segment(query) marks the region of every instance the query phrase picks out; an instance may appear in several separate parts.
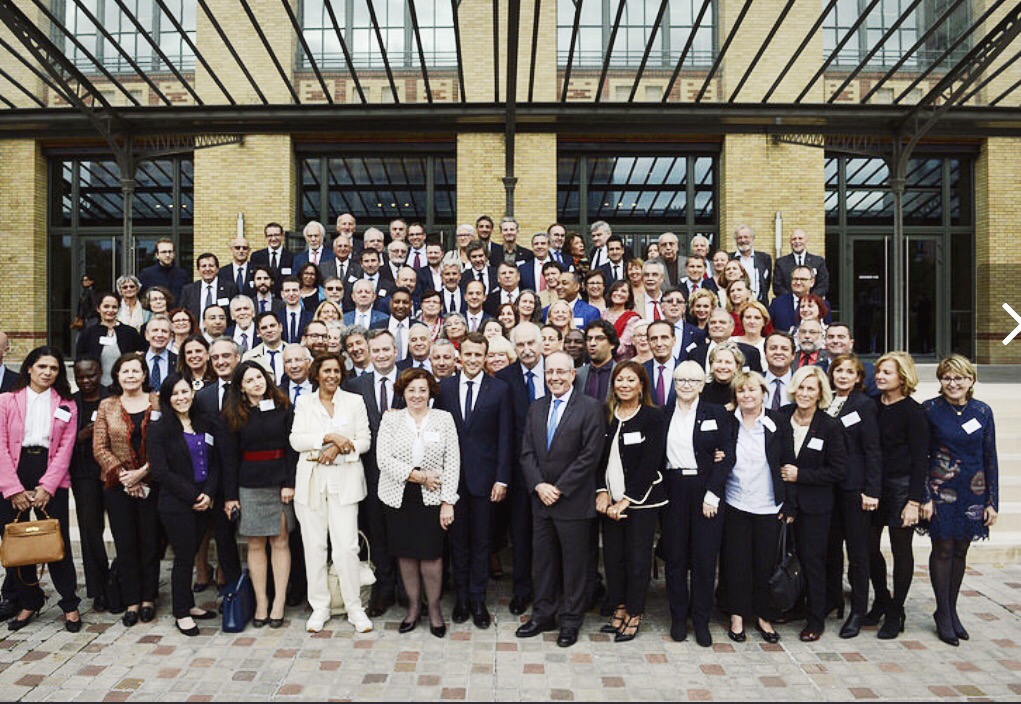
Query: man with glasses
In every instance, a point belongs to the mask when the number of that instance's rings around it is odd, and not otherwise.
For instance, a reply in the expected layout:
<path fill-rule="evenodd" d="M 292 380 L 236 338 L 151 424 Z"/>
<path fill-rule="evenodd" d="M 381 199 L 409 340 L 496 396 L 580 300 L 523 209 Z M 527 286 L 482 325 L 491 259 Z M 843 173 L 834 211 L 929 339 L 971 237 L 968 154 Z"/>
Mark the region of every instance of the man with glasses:
<path fill-rule="evenodd" d="M 335 304 L 339 308 L 343 311 L 345 288 L 343 282 L 338 278 L 332 276 L 323 280 L 323 286 L 325 294 L 325 300 Z"/>
<path fill-rule="evenodd" d="M 802 298 L 810 293 L 811 289 L 815 283 L 815 279 L 810 268 L 803 266 L 797 266 L 792 271 L 790 280 L 791 292 L 775 297 L 769 307 L 770 318 L 774 329 L 786 332 L 797 328 L 800 323 L 799 305 Z"/>
<path fill-rule="evenodd" d="M 335 277 L 346 285 L 362 277 L 363 273 L 359 263 L 353 255 L 352 237 L 345 233 L 341 233 L 333 240 L 333 251 L 336 259 L 325 261 L 320 265 L 320 271 L 324 280 Z"/>
<path fill-rule="evenodd" d="M 279 223 L 271 222 L 264 226 L 264 232 L 266 247 L 252 253 L 251 258 L 252 267 L 265 266 L 271 271 L 273 279 L 277 287 L 274 292 L 279 294 L 279 284 L 284 277 L 291 276 L 294 272 L 294 255 L 283 247 L 284 229 Z"/>
<path fill-rule="evenodd" d="M 328 341 L 328 329 L 326 325 L 323 321 L 313 320 L 306 327 L 305 331 L 301 344 L 309 350 L 313 358 L 327 351 Z"/>
<path fill-rule="evenodd" d="M 249 260 L 251 249 L 247 239 L 243 237 L 236 237 L 230 244 L 232 260 L 231 265 L 220 270 L 218 276 L 222 284 L 232 283 L 238 294 L 249 296 L 254 294 L 253 279 L 253 268 Z"/>
<path fill-rule="evenodd" d="M 141 270 L 138 277 L 142 288 L 141 293 L 154 286 L 161 286 L 167 288 L 173 296 L 175 301 L 180 301 L 182 290 L 189 281 L 188 272 L 175 263 L 175 250 L 173 241 L 168 238 L 161 238 L 156 242 L 155 253 L 156 263 Z"/>
<path fill-rule="evenodd" d="M 706 332 L 684 320 L 686 302 L 681 289 L 671 288 L 663 293 L 661 301 L 663 319 L 672 324 L 675 331 L 675 342 L 672 354 L 678 362 L 688 359 L 706 339 Z"/>

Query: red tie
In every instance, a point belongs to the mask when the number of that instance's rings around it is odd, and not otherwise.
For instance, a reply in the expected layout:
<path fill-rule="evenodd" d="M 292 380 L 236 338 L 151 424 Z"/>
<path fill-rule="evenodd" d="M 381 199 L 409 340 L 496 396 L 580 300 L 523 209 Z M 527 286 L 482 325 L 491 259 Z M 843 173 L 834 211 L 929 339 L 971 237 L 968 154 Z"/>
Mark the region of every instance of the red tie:
<path fill-rule="evenodd" d="M 421 264 L 420 263 L 420 255 L 418 251 L 416 251 L 414 257 L 414 262 L 413 266 L 416 270 L 420 268 Z"/>
<path fill-rule="evenodd" d="M 665 405 L 664 377 L 665 365 L 659 365 L 659 369 L 655 392 L 656 392 L 656 403 L 661 406 Z"/>
<path fill-rule="evenodd" d="M 654 307 L 653 316 L 655 322 L 661 319 L 661 315 L 659 305 L 659 301 L 652 301 Z"/>
<path fill-rule="evenodd" d="M 697 282 L 692 281 L 691 284 L 691 292 L 692 294 L 697 290 L 698 286 Z"/>

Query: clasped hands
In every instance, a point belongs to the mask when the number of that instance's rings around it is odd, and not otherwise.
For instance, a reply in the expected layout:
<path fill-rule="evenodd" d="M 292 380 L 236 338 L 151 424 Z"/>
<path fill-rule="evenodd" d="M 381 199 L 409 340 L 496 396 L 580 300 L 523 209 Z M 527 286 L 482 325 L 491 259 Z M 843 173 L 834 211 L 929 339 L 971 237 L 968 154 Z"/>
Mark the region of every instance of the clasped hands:
<path fill-rule="evenodd" d="M 44 509 L 48 504 L 52 496 L 40 485 L 30 492 L 28 491 L 23 491 L 10 497 L 11 505 L 19 512 L 27 510 L 30 508 Z"/>
<path fill-rule="evenodd" d="M 619 501 L 614 503 L 609 493 L 610 492 L 602 491 L 597 494 L 596 501 L 596 509 L 598 513 L 603 514 L 615 521 L 627 518 L 627 515 L 624 513 L 630 504 L 630 500 L 623 498 Z"/>
<path fill-rule="evenodd" d="M 333 464 L 337 457 L 342 454 L 348 454 L 354 451 L 354 446 L 352 441 L 344 436 L 334 433 L 330 433 L 324 436 L 323 443 L 323 447 L 320 451 L 317 459 L 317 463 L 322 465 Z"/>
<path fill-rule="evenodd" d="M 147 494 L 147 488 L 142 482 L 148 473 L 149 466 L 148 463 L 139 468 L 134 470 L 122 469 L 119 471 L 118 478 L 126 493 L 133 498 L 145 498 Z"/>

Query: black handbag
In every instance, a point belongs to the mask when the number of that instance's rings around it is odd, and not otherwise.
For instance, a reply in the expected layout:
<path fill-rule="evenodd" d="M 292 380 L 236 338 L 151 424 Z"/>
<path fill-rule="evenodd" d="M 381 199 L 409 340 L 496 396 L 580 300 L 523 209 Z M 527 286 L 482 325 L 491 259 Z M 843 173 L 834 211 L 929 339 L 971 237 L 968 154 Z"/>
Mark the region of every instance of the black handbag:
<path fill-rule="evenodd" d="M 801 565 L 795 547 L 793 535 L 788 538 L 791 528 L 789 524 L 785 524 L 781 528 L 775 567 L 768 581 L 770 605 L 776 610 L 781 613 L 789 611 L 795 606 L 800 598 L 804 588 L 804 577 Z"/>

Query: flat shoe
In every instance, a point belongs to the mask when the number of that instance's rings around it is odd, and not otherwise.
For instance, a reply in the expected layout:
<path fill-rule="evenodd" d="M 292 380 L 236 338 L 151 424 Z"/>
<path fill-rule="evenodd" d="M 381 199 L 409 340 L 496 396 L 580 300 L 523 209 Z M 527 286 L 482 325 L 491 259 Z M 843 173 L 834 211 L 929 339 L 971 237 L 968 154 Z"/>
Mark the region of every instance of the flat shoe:
<path fill-rule="evenodd" d="M 18 619 L 16 618 L 9 621 L 8 628 L 11 631 L 17 631 L 27 626 L 30 622 L 36 618 L 38 614 L 38 610 L 30 612 L 30 615 L 23 619 Z"/>
<path fill-rule="evenodd" d="M 252 625 L 256 628 L 262 628 L 266 626 L 269 620 L 265 618 L 261 619 L 257 618 L 252 618 Z"/>
<path fill-rule="evenodd" d="M 735 642 L 742 643 L 746 641 L 746 635 L 744 631 L 739 632 L 735 632 L 728 628 L 727 634 L 730 639 Z"/>
<path fill-rule="evenodd" d="M 821 633 L 809 630 L 806 628 L 800 632 L 799 636 L 800 642 L 815 642 L 821 639 Z"/>
<path fill-rule="evenodd" d="M 65 630 L 71 633 L 77 633 L 81 631 L 82 625 L 82 620 L 80 614 L 78 619 L 73 621 L 68 620 L 65 615 L 64 626 Z"/>
<path fill-rule="evenodd" d="M 210 620 L 218 618 L 218 614 L 212 611 L 206 610 L 199 614 L 191 614 L 191 618 L 198 620 Z"/>
<path fill-rule="evenodd" d="M 177 620 L 175 620 L 175 624 L 180 633 L 186 636 L 192 637 L 200 635 L 199 629 L 197 625 L 191 627 L 187 629 L 183 628 Z"/>
<path fill-rule="evenodd" d="M 193 593 L 199 593 L 203 592 L 210 587 L 211 582 L 197 582 L 193 584 L 192 589 Z"/>
<path fill-rule="evenodd" d="M 142 622 L 147 623 L 152 622 L 155 617 L 155 608 L 152 606 L 142 606 L 139 612 L 139 617 Z"/>
<path fill-rule="evenodd" d="M 138 624 L 139 618 L 139 611 L 125 611 L 121 619 L 122 624 L 126 627 L 132 627 Z"/>
<path fill-rule="evenodd" d="M 779 634 L 775 631 L 771 632 L 765 631 L 757 622 L 755 626 L 765 643 L 774 644 L 779 642 L 780 638 Z"/>

